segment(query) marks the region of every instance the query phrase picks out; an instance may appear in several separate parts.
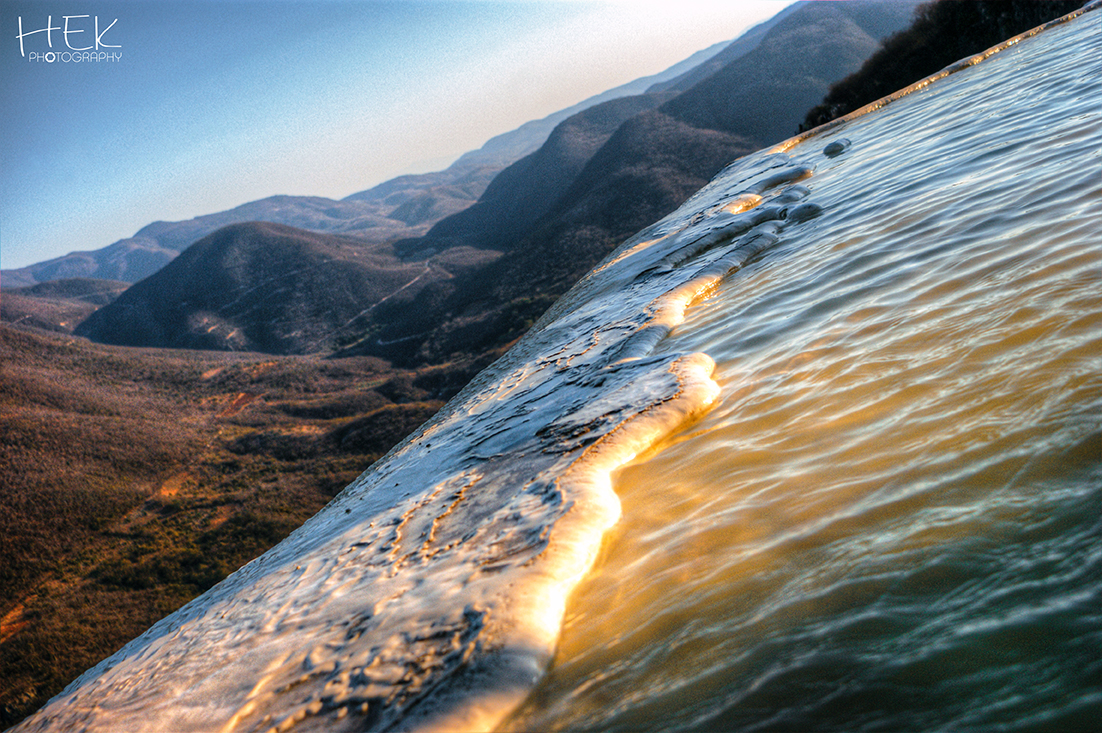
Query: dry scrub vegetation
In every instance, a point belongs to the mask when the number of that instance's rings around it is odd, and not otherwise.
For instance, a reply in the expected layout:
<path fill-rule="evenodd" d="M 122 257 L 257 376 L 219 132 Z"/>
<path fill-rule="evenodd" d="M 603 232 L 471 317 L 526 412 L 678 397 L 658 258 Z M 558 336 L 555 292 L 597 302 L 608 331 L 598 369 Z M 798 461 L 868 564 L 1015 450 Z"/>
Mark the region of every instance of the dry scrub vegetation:
<path fill-rule="evenodd" d="M 419 370 L 396 371 L 384 360 L 368 357 L 336 359 L 122 348 L 98 345 L 70 337 L 0 324 L 0 728 L 19 722 L 75 677 L 158 620 L 279 541 L 436 410 L 491 357 Z"/>

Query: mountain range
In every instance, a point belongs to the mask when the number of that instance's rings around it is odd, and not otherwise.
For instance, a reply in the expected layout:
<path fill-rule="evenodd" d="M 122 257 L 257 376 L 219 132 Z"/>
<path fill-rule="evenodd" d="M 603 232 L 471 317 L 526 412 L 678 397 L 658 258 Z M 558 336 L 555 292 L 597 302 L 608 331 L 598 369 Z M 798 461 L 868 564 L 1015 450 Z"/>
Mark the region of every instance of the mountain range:
<path fill-rule="evenodd" d="M 617 100 L 610 109 L 595 108 L 564 122 L 540 150 L 501 172 L 475 205 L 434 225 L 424 237 L 396 246 L 411 259 L 460 244 L 503 252 L 502 257 L 463 277 L 426 287 L 409 308 L 385 303 L 374 315 L 381 328 L 378 338 L 361 342 L 358 353 L 371 353 L 404 363 L 430 363 L 445 360 L 455 353 L 503 344 L 533 322 L 554 300 L 628 236 L 675 209 L 733 159 L 791 136 L 807 109 L 825 94 L 831 83 L 856 70 L 879 45 L 882 35 L 906 26 L 913 6 L 899 3 L 843 2 L 796 4 L 777 16 L 744 42 L 733 43 L 732 59 L 698 82 L 693 74 L 632 101 L 638 110 L 617 124 L 616 113 L 625 110 L 627 100 Z"/>
<path fill-rule="evenodd" d="M 111 344 L 261 351 L 280 354 L 328 352 L 380 356 L 405 365 L 436 363 L 501 346 L 522 333 L 560 295 L 625 237 L 673 210 L 731 160 L 788 137 L 832 83 L 857 70 L 887 34 L 907 25 L 915 3 L 850 0 L 836 3 L 796 3 L 700 63 L 678 65 L 636 94 L 613 94 L 559 120 L 539 147 L 502 169 L 495 167 L 510 156 L 466 155 L 445 172 L 399 178 L 340 201 L 301 197 L 276 197 L 186 222 L 154 224 L 98 253 L 96 273 L 71 273 L 128 280 L 188 246 L 188 257 L 174 259 L 79 324 L 76 334 Z M 69 275 L 72 257 L 32 268 L 36 277 Z M 517 139 L 487 143 L 491 150 L 526 149 Z M 218 229 L 251 218 L 302 230 L 255 224 Z"/>
<path fill-rule="evenodd" d="M 98 250 L 74 252 L 21 268 L 2 271 L 4 288 L 22 287 L 65 278 L 92 278 L 136 282 L 156 272 L 191 244 L 223 226 L 249 221 L 267 221 L 319 232 L 350 234 L 376 242 L 422 234 L 430 224 L 473 204 L 496 174 L 504 167 L 539 148 L 559 122 L 591 106 L 617 98 L 641 93 L 654 85 L 680 76 L 721 51 L 727 45 L 722 43 L 700 51 L 658 74 L 637 79 L 488 140 L 479 150 L 467 152 L 444 171 L 400 176 L 340 200 L 310 196 L 275 196 L 247 203 L 229 210 L 176 222 L 155 221 L 131 236 Z"/>

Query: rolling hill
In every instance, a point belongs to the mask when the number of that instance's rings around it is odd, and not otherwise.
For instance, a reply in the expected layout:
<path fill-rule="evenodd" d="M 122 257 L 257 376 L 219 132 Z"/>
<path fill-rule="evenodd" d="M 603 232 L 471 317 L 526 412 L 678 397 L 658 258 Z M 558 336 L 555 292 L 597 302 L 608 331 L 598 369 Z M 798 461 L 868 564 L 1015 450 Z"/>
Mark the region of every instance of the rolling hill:
<path fill-rule="evenodd" d="M 494 256 L 490 252 L 453 250 L 448 257 L 406 263 L 394 257 L 388 245 L 369 245 L 358 239 L 318 233 L 267 222 L 251 222 L 226 226 L 196 242 L 162 269 L 126 290 L 118 299 L 94 313 L 76 328 L 74 333 L 100 342 L 120 345 L 244 351 L 297 354 L 332 350 L 346 338 L 350 327 L 386 299 L 408 297 L 435 280 L 448 279 Z"/>

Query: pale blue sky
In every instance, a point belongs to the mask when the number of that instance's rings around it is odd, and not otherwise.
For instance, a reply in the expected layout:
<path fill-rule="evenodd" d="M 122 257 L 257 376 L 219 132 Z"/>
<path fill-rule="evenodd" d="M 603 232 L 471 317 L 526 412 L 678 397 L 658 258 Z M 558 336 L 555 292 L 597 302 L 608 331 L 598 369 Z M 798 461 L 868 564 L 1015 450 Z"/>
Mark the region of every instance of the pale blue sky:
<path fill-rule="evenodd" d="M 99 249 L 154 221 L 188 219 L 275 194 L 314 195 L 341 198 L 405 172 L 437 170 L 492 137 L 628 81 L 657 72 L 780 11 L 787 1 L 728 2 L 709 0 L 590 2 L 583 0 L 305 0 L 94 0 L 0 1 L 0 267 L 15 268 L 77 250 Z M 121 53 L 119 61 L 63 61 L 67 46 L 62 29 L 67 15 L 70 31 L 68 47 L 94 46 L 97 19 L 104 53 Z M 31 61 L 31 54 L 54 51 L 54 61 Z M 55 31 L 25 35 L 47 26 L 47 16 Z M 21 18 L 24 35 L 22 56 L 18 37 Z"/>

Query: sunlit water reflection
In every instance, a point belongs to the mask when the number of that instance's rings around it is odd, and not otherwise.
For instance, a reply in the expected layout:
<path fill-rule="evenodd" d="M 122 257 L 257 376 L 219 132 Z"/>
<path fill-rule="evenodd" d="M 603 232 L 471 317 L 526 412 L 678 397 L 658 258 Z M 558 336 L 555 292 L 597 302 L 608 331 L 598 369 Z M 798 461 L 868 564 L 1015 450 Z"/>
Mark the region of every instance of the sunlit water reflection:
<path fill-rule="evenodd" d="M 597 572 L 573 595 L 553 670 L 506 728 L 516 730 L 1089 730 L 1102 714 L 1102 86 L 1097 59 L 1099 12 L 1026 40 L 980 64 L 787 151 L 815 171 L 803 184 L 822 215 L 784 232 L 780 241 L 695 305 L 661 350 L 705 352 L 715 359 L 723 396 L 713 411 L 620 472 L 614 481 L 625 515 L 607 536 Z M 841 156 L 825 158 L 822 148 L 843 137 L 853 144 Z"/>

